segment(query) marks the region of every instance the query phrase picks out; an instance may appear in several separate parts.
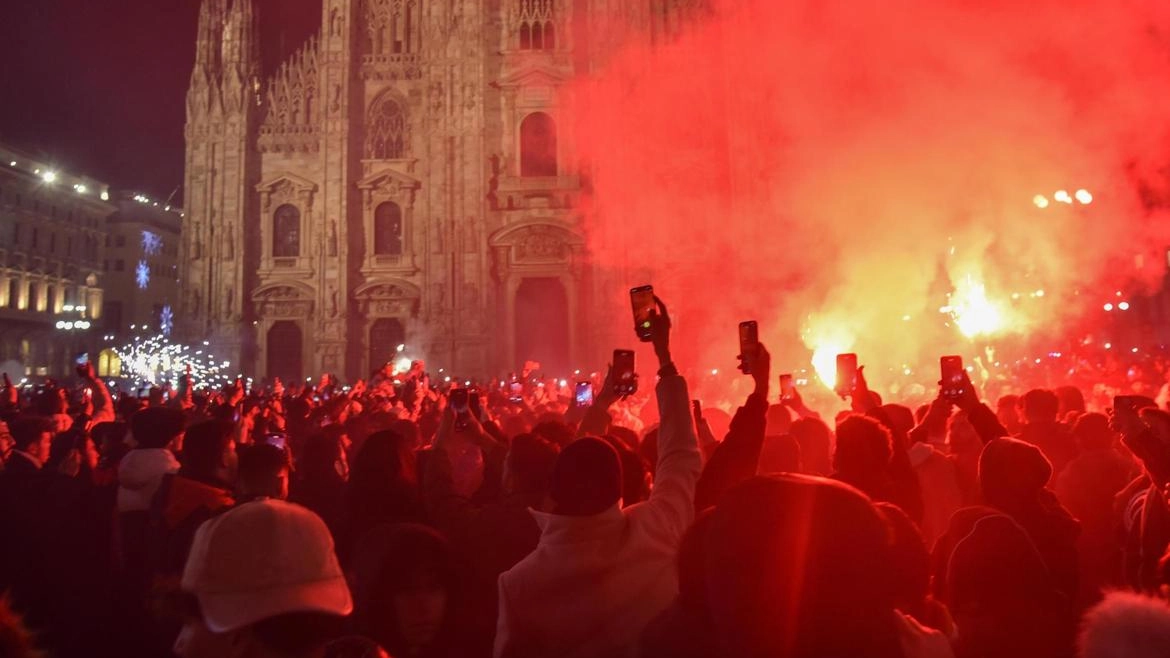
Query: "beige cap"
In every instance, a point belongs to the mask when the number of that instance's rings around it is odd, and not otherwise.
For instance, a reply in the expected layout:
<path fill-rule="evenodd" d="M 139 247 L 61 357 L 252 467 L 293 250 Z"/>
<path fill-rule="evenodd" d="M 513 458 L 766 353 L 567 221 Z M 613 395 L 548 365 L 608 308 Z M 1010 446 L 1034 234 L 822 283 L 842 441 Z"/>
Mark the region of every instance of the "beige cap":
<path fill-rule="evenodd" d="M 278 615 L 295 612 L 319 612 L 343 616 L 353 611 L 352 598 L 335 554 L 332 537 L 324 522 L 308 509 L 285 501 L 266 499 L 244 504 L 204 523 L 197 531 L 182 577 L 181 589 L 196 595 L 207 627 L 216 633 L 229 632 Z"/>

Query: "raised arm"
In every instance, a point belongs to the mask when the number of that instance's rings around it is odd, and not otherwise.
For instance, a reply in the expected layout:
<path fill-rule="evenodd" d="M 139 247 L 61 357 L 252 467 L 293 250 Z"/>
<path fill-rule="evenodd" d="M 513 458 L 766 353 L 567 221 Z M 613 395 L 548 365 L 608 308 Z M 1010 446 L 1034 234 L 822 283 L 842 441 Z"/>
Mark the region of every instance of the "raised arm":
<path fill-rule="evenodd" d="M 657 299 L 658 311 L 651 314 L 654 331 L 653 343 L 660 366 L 658 374 L 660 379 L 656 389 L 661 419 L 659 433 L 658 458 L 655 481 L 647 506 L 652 518 L 648 520 L 666 534 L 680 539 L 694 517 L 694 497 L 696 484 L 702 467 L 696 434 L 690 412 L 687 386 L 673 362 L 670 351 L 670 319 L 664 304 Z"/>
<path fill-rule="evenodd" d="M 761 343 L 752 361 L 751 374 L 755 382 L 755 389 L 733 419 L 726 438 L 715 450 L 696 485 L 695 508 L 700 511 L 716 504 L 723 493 L 736 484 L 755 475 L 758 469 L 760 452 L 765 438 L 770 372 L 770 355 Z"/>

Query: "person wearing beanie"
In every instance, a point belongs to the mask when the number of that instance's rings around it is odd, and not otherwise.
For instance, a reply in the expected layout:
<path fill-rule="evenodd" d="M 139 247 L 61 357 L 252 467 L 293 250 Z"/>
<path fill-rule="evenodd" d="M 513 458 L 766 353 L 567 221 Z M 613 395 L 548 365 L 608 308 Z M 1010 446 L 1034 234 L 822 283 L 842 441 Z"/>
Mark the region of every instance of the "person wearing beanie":
<path fill-rule="evenodd" d="M 622 508 L 620 504 L 623 480 L 620 456 L 608 441 L 592 437 L 581 438 L 565 447 L 556 460 L 544 512 L 532 510 L 542 534 L 536 550 L 499 578 L 499 613 L 494 655 L 498 658 L 555 656 L 579 658 L 637 656 L 640 635 L 651 620 L 669 607 L 679 592 L 675 561 L 682 537 L 694 516 L 694 498 L 701 462 L 686 383 L 672 363 L 669 348 L 669 318 L 659 301 L 659 313 L 652 314 L 653 344 L 661 366 L 657 394 L 661 414 L 656 475 L 649 501 Z M 603 413 L 617 398 L 608 380 L 590 412 Z"/>
<path fill-rule="evenodd" d="M 980 487 L 985 503 L 1010 517 L 1026 531 L 1042 557 L 1056 585 L 1062 593 L 1071 598 L 1077 594 L 1078 556 L 1076 544 L 1081 525 L 1060 503 L 1053 492 L 1046 487 L 1052 475 L 1052 466 L 1039 447 L 1025 441 L 1001 437 L 987 443 L 982 452 L 979 464 Z"/>

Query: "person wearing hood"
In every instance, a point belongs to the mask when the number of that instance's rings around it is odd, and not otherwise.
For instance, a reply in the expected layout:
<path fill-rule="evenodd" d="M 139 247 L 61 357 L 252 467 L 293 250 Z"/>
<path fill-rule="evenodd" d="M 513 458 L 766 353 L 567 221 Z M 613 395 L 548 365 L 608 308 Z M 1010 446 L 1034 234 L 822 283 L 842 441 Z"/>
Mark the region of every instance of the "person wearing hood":
<path fill-rule="evenodd" d="M 557 656 L 572 658 L 637 656 L 639 637 L 651 620 L 670 606 L 679 592 L 675 561 L 682 537 L 694 517 L 695 486 L 702 465 L 691 412 L 687 386 L 671 359 L 669 347 L 670 320 L 661 301 L 651 317 L 652 340 L 660 365 L 657 393 L 661 417 L 656 478 L 649 501 L 621 508 L 622 480 L 620 456 L 606 440 L 592 437 L 580 438 L 563 449 L 554 466 L 546 512 L 533 512 L 542 533 L 536 550 L 499 578 L 499 616 L 494 655 L 498 658 Z"/>
<path fill-rule="evenodd" d="M 1025 530 L 1046 564 L 1055 585 L 1065 596 L 1072 597 L 1077 594 L 1078 563 L 1077 540 L 1081 525 L 1062 505 L 1046 484 L 1051 478 L 1052 466 L 1038 447 L 1021 440 L 1000 438 L 986 444 L 980 458 L 979 469 L 980 488 L 986 504 L 1009 516 Z"/>

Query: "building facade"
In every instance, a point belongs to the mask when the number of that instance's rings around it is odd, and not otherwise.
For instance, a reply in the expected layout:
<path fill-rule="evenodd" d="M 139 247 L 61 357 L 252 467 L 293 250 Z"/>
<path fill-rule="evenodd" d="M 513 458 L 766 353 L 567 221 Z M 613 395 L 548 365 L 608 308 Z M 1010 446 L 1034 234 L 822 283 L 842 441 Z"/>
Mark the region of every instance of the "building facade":
<path fill-rule="evenodd" d="M 106 221 L 105 255 L 103 261 L 105 298 L 102 327 L 104 334 L 119 338 L 144 329 L 170 334 L 178 304 L 178 261 L 183 210 L 138 194 L 122 193 L 117 195 L 116 210 Z"/>
<path fill-rule="evenodd" d="M 184 232 L 180 268 L 183 303 L 179 323 L 188 340 L 210 340 L 218 356 L 242 364 L 254 375 L 294 377 L 329 371 L 353 377 L 369 375 L 405 343 L 409 354 L 452 372 L 479 374 L 512 370 L 531 358 L 556 373 L 599 358 L 614 345 L 592 319 L 598 290 L 612 296 L 626 281 L 603 281 L 589 268 L 579 203 L 584 188 L 562 90 L 578 74 L 590 70 L 611 49 L 615 23 L 639 25 L 666 38 L 701 3 L 694 0 L 646 0 L 615 3 L 605 0 L 323 0 L 321 30 L 272 75 L 261 75 L 251 0 L 205 0 L 200 15 L 196 61 L 188 97 Z"/>
<path fill-rule="evenodd" d="M 109 186 L 95 180 L 61 171 L 49 163 L 12 148 L 0 145 L 0 363 L 23 372 L 9 372 L 10 376 L 67 376 L 73 369 L 75 357 L 89 350 L 101 319 L 104 286 L 102 266 L 105 237 L 105 220 L 115 209 L 109 202 Z"/>

